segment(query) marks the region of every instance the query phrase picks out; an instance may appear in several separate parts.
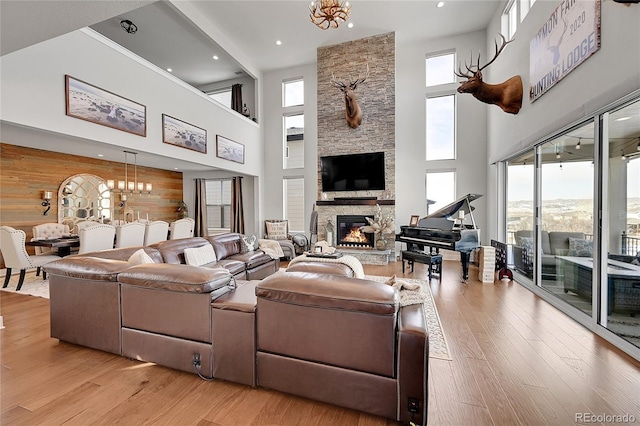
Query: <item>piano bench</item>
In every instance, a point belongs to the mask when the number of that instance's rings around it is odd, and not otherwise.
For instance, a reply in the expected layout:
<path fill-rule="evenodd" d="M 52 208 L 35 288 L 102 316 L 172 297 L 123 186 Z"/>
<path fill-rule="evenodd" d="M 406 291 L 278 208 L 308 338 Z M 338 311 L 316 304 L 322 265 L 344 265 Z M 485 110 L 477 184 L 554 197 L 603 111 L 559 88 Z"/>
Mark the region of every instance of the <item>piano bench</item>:
<path fill-rule="evenodd" d="M 442 260 L 443 258 L 441 254 L 431 254 L 409 250 L 405 250 L 401 252 L 402 270 L 403 274 L 405 271 L 405 261 L 407 261 L 411 268 L 412 273 L 414 270 L 414 263 L 416 262 L 428 265 L 429 279 L 431 279 L 433 272 L 441 276 L 442 264 Z"/>

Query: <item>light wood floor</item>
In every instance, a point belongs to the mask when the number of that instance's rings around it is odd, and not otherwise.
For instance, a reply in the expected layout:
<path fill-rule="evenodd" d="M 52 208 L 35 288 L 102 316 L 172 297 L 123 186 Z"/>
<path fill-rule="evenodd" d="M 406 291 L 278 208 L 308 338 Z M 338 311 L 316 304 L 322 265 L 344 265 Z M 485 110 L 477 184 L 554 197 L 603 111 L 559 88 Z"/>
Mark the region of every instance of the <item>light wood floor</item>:
<path fill-rule="evenodd" d="M 576 323 L 516 283 L 483 284 L 475 280 L 478 269 L 471 267 L 471 280 L 465 284 L 459 282 L 460 262 L 446 261 L 442 279 L 432 279 L 431 286 L 453 360 L 430 359 L 428 425 L 574 425 L 576 413 L 591 413 L 595 415 L 631 415 L 640 423 L 640 364 Z M 84 425 L 105 424 L 143 425 L 387 425 L 396 423 L 385 419 L 260 388 L 255 389 L 222 381 L 206 382 L 193 375 L 57 341 L 49 337 L 49 305 L 46 299 L 0 292 L 1 311 L 6 328 L 0 332 L 1 346 L 1 425 Z M 398 262 L 385 266 L 365 266 L 366 274 L 403 276 Z M 415 272 L 404 276 L 416 278 L 426 277 L 425 265 L 416 265 Z"/>

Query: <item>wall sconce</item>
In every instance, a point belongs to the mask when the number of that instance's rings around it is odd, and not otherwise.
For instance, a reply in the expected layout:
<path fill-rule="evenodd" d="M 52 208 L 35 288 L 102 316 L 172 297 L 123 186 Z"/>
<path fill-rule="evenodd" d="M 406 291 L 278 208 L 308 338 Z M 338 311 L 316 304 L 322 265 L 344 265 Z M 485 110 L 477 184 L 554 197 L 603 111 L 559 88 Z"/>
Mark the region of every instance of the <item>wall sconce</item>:
<path fill-rule="evenodd" d="M 43 194 L 43 202 L 40 204 L 44 207 L 46 207 L 45 212 L 44 210 L 43 215 L 47 215 L 51 207 L 51 206 L 50 202 L 53 197 L 53 192 L 51 191 L 44 191 Z"/>

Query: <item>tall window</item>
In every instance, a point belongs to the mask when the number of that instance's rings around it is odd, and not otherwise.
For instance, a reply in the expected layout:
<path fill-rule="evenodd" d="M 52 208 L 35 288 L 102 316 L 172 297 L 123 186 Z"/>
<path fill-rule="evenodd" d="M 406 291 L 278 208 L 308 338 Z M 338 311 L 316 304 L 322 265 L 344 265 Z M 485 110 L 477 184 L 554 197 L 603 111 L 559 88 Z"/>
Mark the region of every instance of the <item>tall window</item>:
<path fill-rule="evenodd" d="M 283 194 L 284 192 L 283 203 L 284 216 L 289 222 L 289 231 L 292 233 L 302 233 L 305 231 L 304 216 L 304 178 L 285 178 L 283 181 Z"/>
<path fill-rule="evenodd" d="M 455 95 L 457 87 L 454 71 L 455 53 L 450 52 L 430 55 L 426 57 L 425 64 L 426 80 L 426 161 L 449 159 L 455 159 Z"/>
<path fill-rule="evenodd" d="M 502 34 L 507 34 L 509 40 L 513 38 L 517 29 L 519 23 L 523 21 L 536 0 L 512 0 L 507 5 L 503 13 L 502 20 Z"/>
<path fill-rule="evenodd" d="M 296 115 L 284 116 L 284 168 L 287 169 L 304 167 L 304 114 L 294 114 Z"/>
<path fill-rule="evenodd" d="M 429 213 L 432 213 L 452 202 L 456 199 L 455 195 L 456 175 L 455 171 L 441 171 L 437 172 L 426 172 L 426 199 L 434 202 L 434 203 L 428 206 Z"/>
<path fill-rule="evenodd" d="M 294 81 L 283 82 L 283 106 L 288 107 L 302 105 L 304 104 L 304 80 L 294 80 Z"/>
<path fill-rule="evenodd" d="M 448 96 L 428 97 L 426 101 L 426 161 L 449 159 L 455 159 L 455 95 L 446 95 Z"/>
<path fill-rule="evenodd" d="M 206 180 L 206 197 L 207 213 L 208 229 L 211 231 L 229 231 L 231 227 L 231 179 Z"/>
<path fill-rule="evenodd" d="M 226 88 L 224 89 L 208 93 L 208 96 L 213 99 L 220 103 L 229 108 L 231 108 L 231 88 Z"/>

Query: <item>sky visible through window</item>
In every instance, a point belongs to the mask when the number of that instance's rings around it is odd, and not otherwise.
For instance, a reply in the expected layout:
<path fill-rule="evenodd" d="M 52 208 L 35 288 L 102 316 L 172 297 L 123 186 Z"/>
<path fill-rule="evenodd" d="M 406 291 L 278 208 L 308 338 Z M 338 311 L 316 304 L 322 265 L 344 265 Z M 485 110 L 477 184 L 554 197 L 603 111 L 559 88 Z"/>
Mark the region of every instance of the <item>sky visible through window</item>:
<path fill-rule="evenodd" d="M 455 159 L 454 129 L 455 119 L 454 111 L 455 105 L 454 95 L 431 98 L 427 98 L 426 105 L 426 129 L 427 137 L 426 160 Z"/>

